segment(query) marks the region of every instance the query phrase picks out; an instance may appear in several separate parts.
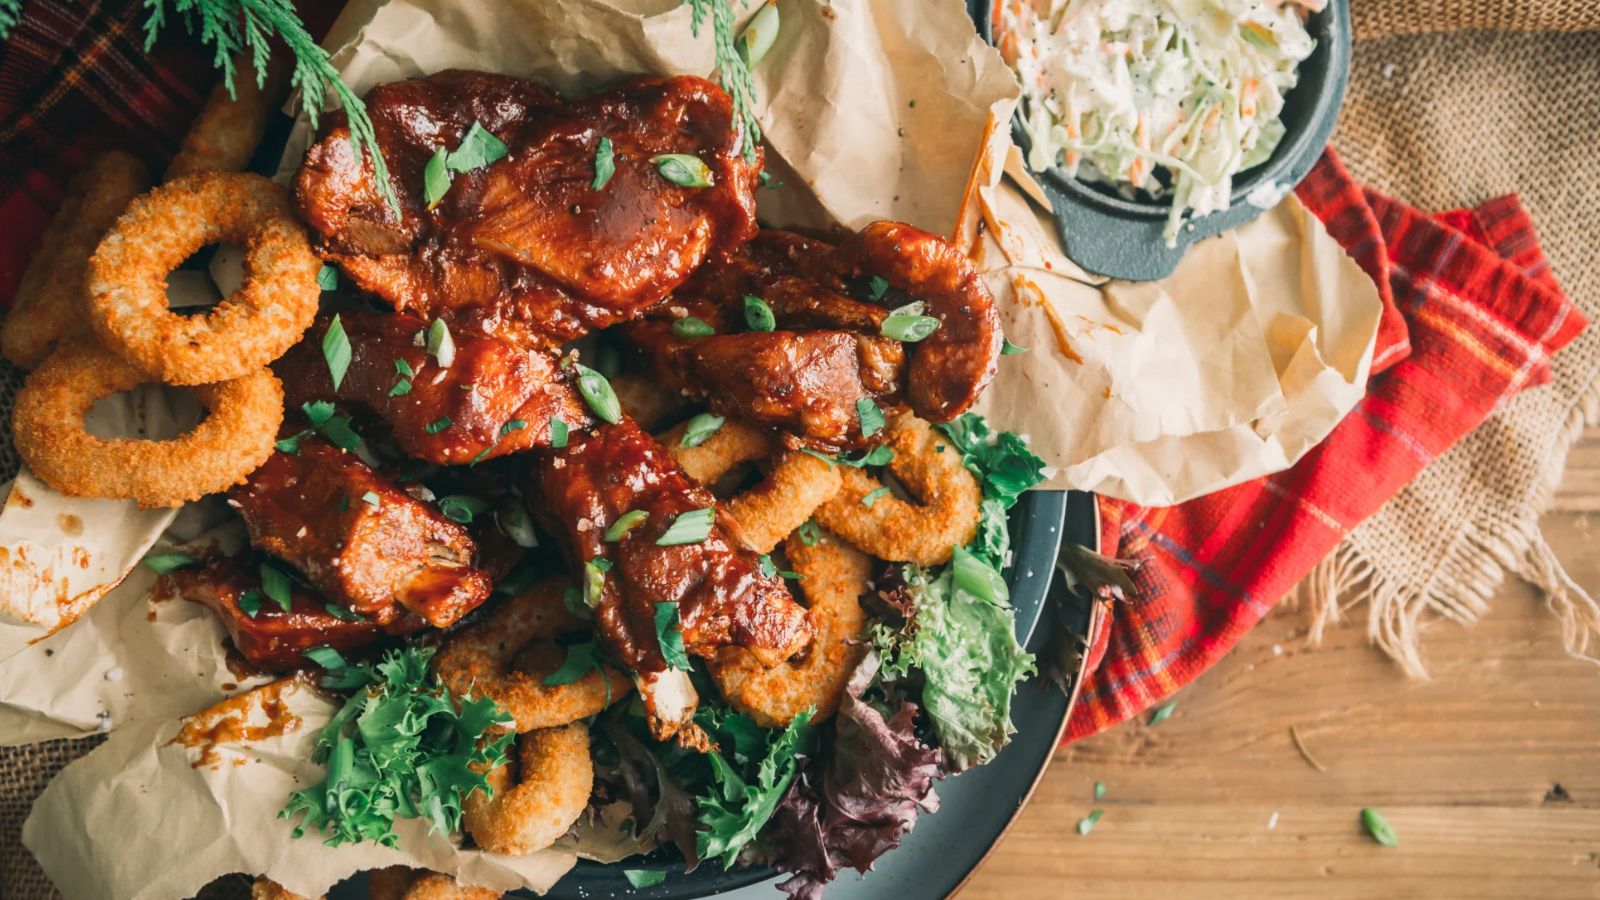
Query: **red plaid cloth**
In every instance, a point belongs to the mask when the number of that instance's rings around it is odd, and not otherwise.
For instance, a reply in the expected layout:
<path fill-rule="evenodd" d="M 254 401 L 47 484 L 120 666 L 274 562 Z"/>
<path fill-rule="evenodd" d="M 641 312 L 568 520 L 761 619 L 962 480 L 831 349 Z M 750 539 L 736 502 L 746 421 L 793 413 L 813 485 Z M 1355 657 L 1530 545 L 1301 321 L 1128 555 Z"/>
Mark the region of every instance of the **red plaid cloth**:
<path fill-rule="evenodd" d="M 1102 501 L 1103 546 L 1147 562 L 1136 578 L 1140 597 L 1118 610 L 1113 626 L 1090 652 L 1095 669 L 1068 733 L 1083 737 L 1135 714 L 1181 687 L 1217 660 L 1352 528 L 1515 391 L 1548 380 L 1547 356 L 1571 340 L 1586 323 L 1555 285 L 1526 215 L 1514 197 L 1430 219 L 1395 201 L 1358 187 L 1330 152 L 1297 193 L 1379 285 L 1384 304 L 1369 396 L 1327 439 L 1292 470 L 1166 510 Z M 160 171 L 216 78 L 209 52 L 171 25 L 152 56 L 141 51 L 143 14 L 138 0 L 31 0 L 11 40 L 0 50 L 0 230 L 0 306 L 8 305 L 23 268 L 60 200 L 65 181 L 97 150 L 112 146 L 134 151 Z M 329 27 L 341 3 L 300 3 L 313 35 Z"/>
<path fill-rule="evenodd" d="M 1175 692 L 1215 663 L 1357 525 L 1516 392 L 1550 380 L 1549 356 L 1572 340 L 1588 323 L 1555 283 L 1525 210 L 1514 196 L 1499 197 L 1477 208 L 1432 217 L 1353 182 L 1331 149 L 1296 193 L 1379 285 L 1384 303 L 1368 394 L 1319 446 L 1287 471 L 1168 508 L 1146 508 L 1102 498 L 1102 549 L 1145 562 L 1134 578 L 1138 596 L 1113 610 L 1112 624 L 1090 650 L 1091 673 L 1068 731 L 1068 740 L 1085 737 L 1137 714 Z"/>

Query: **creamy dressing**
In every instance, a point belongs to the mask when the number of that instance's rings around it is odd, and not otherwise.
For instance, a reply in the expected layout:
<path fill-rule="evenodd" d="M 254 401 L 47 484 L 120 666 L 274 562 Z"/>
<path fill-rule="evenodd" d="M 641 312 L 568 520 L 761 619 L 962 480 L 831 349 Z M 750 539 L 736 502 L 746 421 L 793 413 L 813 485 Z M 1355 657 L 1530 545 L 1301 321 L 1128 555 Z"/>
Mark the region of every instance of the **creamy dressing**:
<path fill-rule="evenodd" d="M 1076 178 L 1113 185 L 1125 198 L 1169 199 L 1171 208 L 1163 237 L 1173 247 L 1186 209 L 1198 216 L 1229 208 L 1233 175 L 1267 160 L 1285 132 L 1279 117 L 1285 95 L 1296 83 L 1297 67 L 1316 47 L 1301 19 L 1306 9 L 1320 8 L 1321 3 L 1262 0 L 1038 0 L 1048 11 L 1025 0 L 1005 0 L 1000 13 L 1000 48 L 1024 85 L 1020 117 L 1030 141 L 1028 164 L 1038 171 L 1058 164 Z"/>

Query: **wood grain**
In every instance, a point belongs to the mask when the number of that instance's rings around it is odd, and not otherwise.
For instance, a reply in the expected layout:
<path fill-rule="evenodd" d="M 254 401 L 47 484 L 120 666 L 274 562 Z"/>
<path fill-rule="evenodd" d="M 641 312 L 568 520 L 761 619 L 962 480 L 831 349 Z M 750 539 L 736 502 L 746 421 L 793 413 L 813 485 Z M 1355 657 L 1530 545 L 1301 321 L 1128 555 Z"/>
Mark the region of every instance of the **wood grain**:
<path fill-rule="evenodd" d="M 959 896 L 963 900 L 1084 897 L 1105 898 L 1600 898 L 1600 670 L 1563 654 L 1555 622 L 1526 585 L 1509 583 L 1498 595 L 1491 615 L 1472 629 L 1442 623 L 1429 630 L 1423 650 L 1434 677 L 1428 682 L 1410 682 L 1365 641 L 1364 621 L 1335 629 L 1320 648 L 1305 647 L 1303 612 L 1280 608 L 1242 642 L 1236 652 L 1179 694 L 1174 716 L 1156 726 L 1134 721 L 1060 751 L 1023 816 Z M 1600 431 L 1592 430 L 1578 446 L 1543 529 L 1572 576 L 1594 594 L 1600 587 Z M 1363 805 L 1380 808 L 1401 836 L 1399 849 L 1384 849 L 1367 836 L 1358 819 Z M 1076 834 L 1075 824 L 1095 807 L 1105 814 L 1087 837 Z M 1288 734 L 1292 724 L 1325 773 L 1304 761 Z M 1106 797 L 1092 799 L 1096 781 L 1106 784 Z"/>

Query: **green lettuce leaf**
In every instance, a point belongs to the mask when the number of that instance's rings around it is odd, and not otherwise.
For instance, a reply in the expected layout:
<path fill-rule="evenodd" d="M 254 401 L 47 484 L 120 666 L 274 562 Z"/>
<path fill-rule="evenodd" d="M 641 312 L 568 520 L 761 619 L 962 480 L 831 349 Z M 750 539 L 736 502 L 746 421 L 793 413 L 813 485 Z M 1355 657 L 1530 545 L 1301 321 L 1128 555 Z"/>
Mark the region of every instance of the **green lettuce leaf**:
<path fill-rule="evenodd" d="M 717 750 L 705 755 L 711 766 L 713 788 L 696 798 L 700 822 L 706 827 L 697 834 L 697 852 L 700 860 L 719 858 L 727 869 L 736 862 L 740 853 L 758 834 L 770 819 L 796 776 L 802 755 L 809 751 L 814 729 L 811 725 L 812 710 L 798 714 L 782 732 L 769 732 L 765 751 L 753 776 L 747 780 Z"/>

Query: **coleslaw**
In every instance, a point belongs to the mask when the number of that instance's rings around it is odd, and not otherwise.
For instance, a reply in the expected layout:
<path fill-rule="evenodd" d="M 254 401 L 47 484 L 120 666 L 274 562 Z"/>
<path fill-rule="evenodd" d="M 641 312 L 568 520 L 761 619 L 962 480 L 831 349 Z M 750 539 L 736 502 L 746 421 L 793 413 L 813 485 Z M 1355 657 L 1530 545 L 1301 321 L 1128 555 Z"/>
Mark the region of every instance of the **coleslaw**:
<path fill-rule="evenodd" d="M 1200 216 L 1229 208 L 1234 175 L 1266 161 L 1286 132 L 1280 117 L 1286 93 L 1296 85 L 1298 65 L 1316 48 L 1302 17 L 1324 6 L 1325 0 L 1045 0 L 1046 10 L 1026 0 L 1007 0 L 1000 10 L 1000 50 L 1021 80 L 1023 91 L 1019 117 L 1029 140 L 1028 165 L 1038 171 L 1059 164 L 1074 178 L 1111 185 L 1124 197 L 1169 200 L 1170 210 L 1163 234 L 1168 247 L 1174 246 L 1186 210 Z"/>

